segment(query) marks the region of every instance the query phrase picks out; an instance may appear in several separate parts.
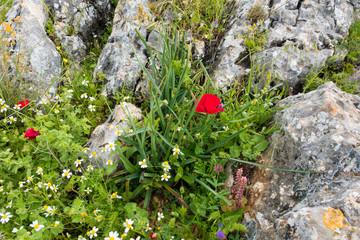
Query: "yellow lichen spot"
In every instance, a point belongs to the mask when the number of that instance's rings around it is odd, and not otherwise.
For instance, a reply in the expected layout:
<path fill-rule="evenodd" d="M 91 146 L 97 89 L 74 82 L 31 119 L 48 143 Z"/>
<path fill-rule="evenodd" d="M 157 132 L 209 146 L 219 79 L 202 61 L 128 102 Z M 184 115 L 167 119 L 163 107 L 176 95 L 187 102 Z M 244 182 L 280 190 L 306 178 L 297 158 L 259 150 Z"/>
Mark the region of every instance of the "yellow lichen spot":
<path fill-rule="evenodd" d="M 323 218 L 324 224 L 330 229 L 334 231 L 336 228 L 340 228 L 340 229 L 344 227 L 343 221 L 346 219 L 341 211 L 342 210 L 330 208 L 324 213 Z"/>

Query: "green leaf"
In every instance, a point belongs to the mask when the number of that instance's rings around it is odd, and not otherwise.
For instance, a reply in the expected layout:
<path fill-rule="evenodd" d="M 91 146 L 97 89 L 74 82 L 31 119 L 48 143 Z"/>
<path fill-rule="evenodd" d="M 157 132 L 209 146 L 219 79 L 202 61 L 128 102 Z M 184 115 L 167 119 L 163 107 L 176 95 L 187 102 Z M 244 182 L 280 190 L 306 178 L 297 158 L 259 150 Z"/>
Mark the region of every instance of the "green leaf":
<path fill-rule="evenodd" d="M 194 179 L 191 179 L 193 178 L 186 176 L 188 175 L 184 175 L 183 174 L 182 179 L 188 183 L 189 185 L 193 185 L 194 183 Z"/>
<path fill-rule="evenodd" d="M 216 192 L 211 188 L 203 182 L 190 174 L 188 174 L 188 176 L 201 185 L 206 189 L 211 192 L 216 196 L 223 200 L 224 201 L 228 204 L 232 204 L 231 203 L 228 199 Z"/>
<path fill-rule="evenodd" d="M 120 162 L 116 162 L 111 165 L 109 165 L 105 172 L 106 175 L 108 175 L 112 173 L 117 167 L 119 163 Z"/>
<path fill-rule="evenodd" d="M 229 141 L 236 137 L 248 128 L 254 124 L 249 124 L 248 126 L 233 134 L 231 136 L 224 140 L 216 144 L 215 144 L 208 149 L 205 153 L 208 153 L 223 145 Z"/>

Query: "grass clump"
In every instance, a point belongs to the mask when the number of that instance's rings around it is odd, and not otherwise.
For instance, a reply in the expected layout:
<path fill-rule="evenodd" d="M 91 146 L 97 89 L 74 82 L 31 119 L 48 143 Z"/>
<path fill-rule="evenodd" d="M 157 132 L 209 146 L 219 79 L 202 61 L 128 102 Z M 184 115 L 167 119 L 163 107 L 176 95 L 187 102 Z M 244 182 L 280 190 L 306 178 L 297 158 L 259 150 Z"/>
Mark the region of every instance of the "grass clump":
<path fill-rule="evenodd" d="M 256 24 L 260 22 L 262 22 L 266 19 L 267 15 L 263 7 L 260 2 L 257 2 L 255 5 L 250 8 L 245 18 L 251 22 L 251 24 Z"/>
<path fill-rule="evenodd" d="M 181 31 L 190 29 L 193 34 L 193 37 L 198 40 L 202 39 L 205 40 L 209 40 L 216 39 L 221 36 L 225 29 L 226 23 L 230 16 L 231 8 L 233 1 L 227 0 L 211 0 L 207 1 L 203 0 L 194 0 L 196 1 L 188 0 L 183 1 L 181 0 L 164 0 L 155 4 L 154 9 L 154 13 L 159 16 L 163 16 L 166 11 L 171 11 L 174 16 L 173 22 L 174 22 L 177 29 Z"/>

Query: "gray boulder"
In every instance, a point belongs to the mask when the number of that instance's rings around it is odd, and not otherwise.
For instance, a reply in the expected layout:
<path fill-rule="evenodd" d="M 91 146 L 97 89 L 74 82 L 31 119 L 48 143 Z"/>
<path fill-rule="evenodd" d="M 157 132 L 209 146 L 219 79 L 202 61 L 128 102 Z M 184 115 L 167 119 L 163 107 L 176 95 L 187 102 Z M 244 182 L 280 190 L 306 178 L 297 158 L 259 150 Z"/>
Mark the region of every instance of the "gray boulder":
<path fill-rule="evenodd" d="M 87 154 L 90 161 L 85 164 L 87 166 L 90 164 L 96 167 L 108 168 L 107 161 L 111 159 L 114 163 L 119 160 L 119 156 L 116 154 L 112 155 L 110 150 L 103 151 L 103 147 L 112 142 L 113 143 L 117 140 L 119 136 L 125 135 L 129 133 L 132 129 L 129 117 L 132 117 L 135 122 L 143 120 L 143 116 L 140 109 L 134 105 L 130 103 L 125 103 L 124 102 L 125 106 L 117 105 L 113 111 L 113 112 L 105 122 L 94 129 L 89 140 L 85 145 L 88 149 Z M 97 153 L 96 157 L 91 157 L 93 151 Z"/>
<path fill-rule="evenodd" d="M 104 33 L 104 29 L 110 16 L 111 5 L 109 0 L 92 1 L 90 0 L 55 0 L 49 3 L 48 7 L 54 11 L 54 21 L 55 35 L 59 40 L 67 53 L 75 60 L 82 60 L 85 56 L 87 50 L 91 47 L 90 43 L 98 36 L 102 35 Z"/>
<path fill-rule="evenodd" d="M 291 106 L 276 113 L 275 119 L 279 124 L 280 132 L 271 137 L 271 146 L 268 153 L 269 158 L 265 157 L 260 162 L 277 168 L 316 171 L 319 173 L 289 173 L 264 169 L 256 169 L 249 195 L 251 210 L 247 215 L 249 228 L 252 235 L 248 239 L 360 239 L 360 181 L 358 177 L 360 173 L 360 97 L 342 92 L 333 83 L 329 82 L 321 86 L 315 91 L 286 98 L 278 103 L 276 107 L 284 107 Z M 328 208 L 339 209 L 345 215 L 344 227 L 335 231 L 331 230 L 324 224 L 323 217 Z"/>
<path fill-rule="evenodd" d="M 136 31 L 137 29 L 146 40 L 147 30 L 142 26 L 149 24 L 150 16 L 150 12 L 148 6 L 149 1 L 132 0 L 132 1 L 120 0 L 115 10 L 114 23 L 112 33 L 99 58 L 97 66 L 94 72 L 95 77 L 99 71 L 106 75 L 105 88 L 107 92 L 112 93 L 120 88 L 124 86 L 130 89 L 134 90 L 139 82 L 141 67 L 136 57 L 137 56 L 142 63 L 146 64 L 147 58 L 145 54 L 146 49 L 145 47 L 137 35 Z"/>
<path fill-rule="evenodd" d="M 43 91 L 48 90 L 51 94 L 55 94 L 59 76 L 61 69 L 61 58 L 53 43 L 47 36 L 45 30 L 45 26 L 48 15 L 43 3 L 41 0 L 30 0 L 26 1 L 14 0 L 12 8 L 9 11 L 6 16 L 6 22 L 11 23 L 13 30 L 16 32 L 15 37 L 15 44 L 11 46 L 13 54 L 15 54 L 24 58 L 23 62 L 26 66 L 22 76 L 29 83 L 33 86 L 34 91 Z M 19 17 L 23 18 L 18 21 L 18 25 L 13 21 Z"/>
<path fill-rule="evenodd" d="M 334 56 L 334 43 L 341 40 L 348 34 L 348 30 L 354 17 L 356 10 L 360 9 L 359 3 L 350 0 L 328 1 L 323 0 L 315 2 L 314 1 L 282 0 L 276 0 L 272 1 L 266 1 L 262 4 L 264 6 L 264 12 L 268 17 L 263 24 L 264 28 L 268 30 L 268 38 L 265 50 L 252 55 L 255 60 L 255 69 L 259 66 L 273 72 L 275 76 L 287 82 L 291 88 L 303 83 L 300 80 L 308 74 L 311 70 L 315 71 L 321 67 L 329 57 Z M 249 9 L 257 3 L 244 0 L 239 0 L 237 9 L 234 13 L 235 18 L 231 23 L 231 28 L 225 36 L 221 44 L 216 58 L 215 73 L 214 78 L 218 87 L 228 86 L 241 75 L 246 75 L 250 70 L 248 63 L 239 63 L 239 60 L 246 56 L 246 50 L 243 38 L 240 36 L 248 33 L 251 26 L 251 24 L 246 18 Z"/>

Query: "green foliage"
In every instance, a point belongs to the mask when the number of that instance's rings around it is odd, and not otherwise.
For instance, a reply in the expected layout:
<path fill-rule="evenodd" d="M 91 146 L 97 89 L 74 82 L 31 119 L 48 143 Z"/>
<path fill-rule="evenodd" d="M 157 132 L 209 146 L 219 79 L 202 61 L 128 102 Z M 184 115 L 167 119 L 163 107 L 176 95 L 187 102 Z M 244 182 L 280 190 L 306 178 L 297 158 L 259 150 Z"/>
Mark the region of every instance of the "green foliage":
<path fill-rule="evenodd" d="M 212 40 L 221 35 L 225 31 L 226 22 L 229 18 L 231 9 L 230 8 L 232 1 L 226 0 L 178 0 L 162 0 L 157 3 L 154 12 L 154 14 L 161 16 L 167 11 L 171 11 L 175 16 L 174 22 L 176 29 L 180 31 L 184 30 L 191 29 L 196 39 Z"/>
<path fill-rule="evenodd" d="M 239 36 L 244 38 L 247 49 L 250 54 L 253 54 L 257 52 L 261 51 L 265 49 L 265 45 L 267 40 L 267 36 L 268 30 L 265 30 L 262 26 L 262 21 L 258 26 L 254 23 L 251 28 L 250 28 L 248 33 L 243 36 Z"/>
<path fill-rule="evenodd" d="M 13 1 L 14 0 L 0 0 L 0 25 L 4 20 L 5 22 L 5 16 L 7 12 L 8 12 L 12 5 Z"/>
<path fill-rule="evenodd" d="M 62 239 L 71 233 L 71 238 L 88 237 L 96 226 L 98 238 L 108 237 L 110 231 L 126 232 L 126 221 L 134 221 L 125 238 L 141 236 L 148 239 L 152 232 L 158 233 L 162 239 L 168 239 L 175 235 L 180 239 L 216 239 L 219 222 L 223 224 L 222 232 L 230 236 L 245 232 L 246 228 L 241 224 L 243 209 L 234 210 L 231 206 L 224 212 L 222 207 L 232 203 L 229 190 L 224 187 L 227 176 L 222 172 L 213 170 L 218 163 L 225 167 L 229 160 L 246 162 L 255 159 L 268 147 L 266 136 L 274 131 L 274 127 L 263 127 L 273 112 L 273 103 L 283 96 L 283 91 L 277 86 L 270 88 L 268 82 L 262 92 L 252 85 L 251 75 L 241 92 L 235 87 L 224 93 L 216 89 L 204 66 L 199 61 L 191 63 L 191 54 L 183 36 L 174 28 L 169 35 L 162 31 L 163 47 L 162 51 L 151 51 L 143 37 L 139 34 L 149 53 L 151 64 L 146 67 L 140 62 L 145 78 L 149 85 L 149 100 L 143 108 L 144 120 L 136 123 L 128 113 L 128 119 L 132 129 L 118 139 L 116 151 L 111 154 L 118 154 L 120 160 L 107 168 L 90 169 L 84 147 L 92 130 L 109 116 L 115 103 L 138 101 L 129 89 L 124 88 L 109 100 L 106 93 L 101 91 L 101 82 L 106 76 L 101 71 L 98 75 L 99 83 L 94 83 L 93 71 L 102 46 L 110 35 L 110 31 L 93 46 L 89 57 L 83 62 L 82 69 L 73 70 L 71 60 L 66 64 L 58 94 L 51 99 L 44 93 L 33 96 L 20 93 L 16 95 L 2 94 L 0 98 L 10 106 L 0 116 L 0 147 L 1 177 L 0 214 L 9 212 L 13 215 L 9 221 L 3 225 L 1 230 L 7 239 Z M 206 93 L 214 94 L 224 102 L 224 112 L 209 114 L 195 112 L 196 101 Z M 24 133 L 31 127 L 42 134 L 34 140 L 25 140 Z M 20 109 L 13 109 L 14 105 L 29 96 L 30 104 Z M 39 231 L 30 226 L 36 219 L 44 228 Z M 67 55 L 59 45 L 58 50 L 64 59 Z M 76 159 L 83 159 L 82 165 L 75 166 Z M 68 170 L 73 174 L 69 178 L 62 174 Z M 2 88 L 0 93 L 15 91 Z M 164 214 L 164 219 L 157 219 L 160 212 Z M 95 112 L 89 110 L 90 105 L 95 105 Z M 141 168 L 144 158 L 148 167 Z M 15 233 L 13 228 L 25 227 Z M 16 117 L 16 121 L 11 121 L 10 116 Z M 146 232 L 147 226 L 154 229 Z M 127 112 L 127 103 L 123 107 Z M 6 208 L 11 201 L 11 208 Z"/>
<path fill-rule="evenodd" d="M 50 35 L 54 34 L 54 30 L 55 31 L 53 19 L 50 17 L 49 17 L 46 22 L 45 29 L 47 34 Z"/>

